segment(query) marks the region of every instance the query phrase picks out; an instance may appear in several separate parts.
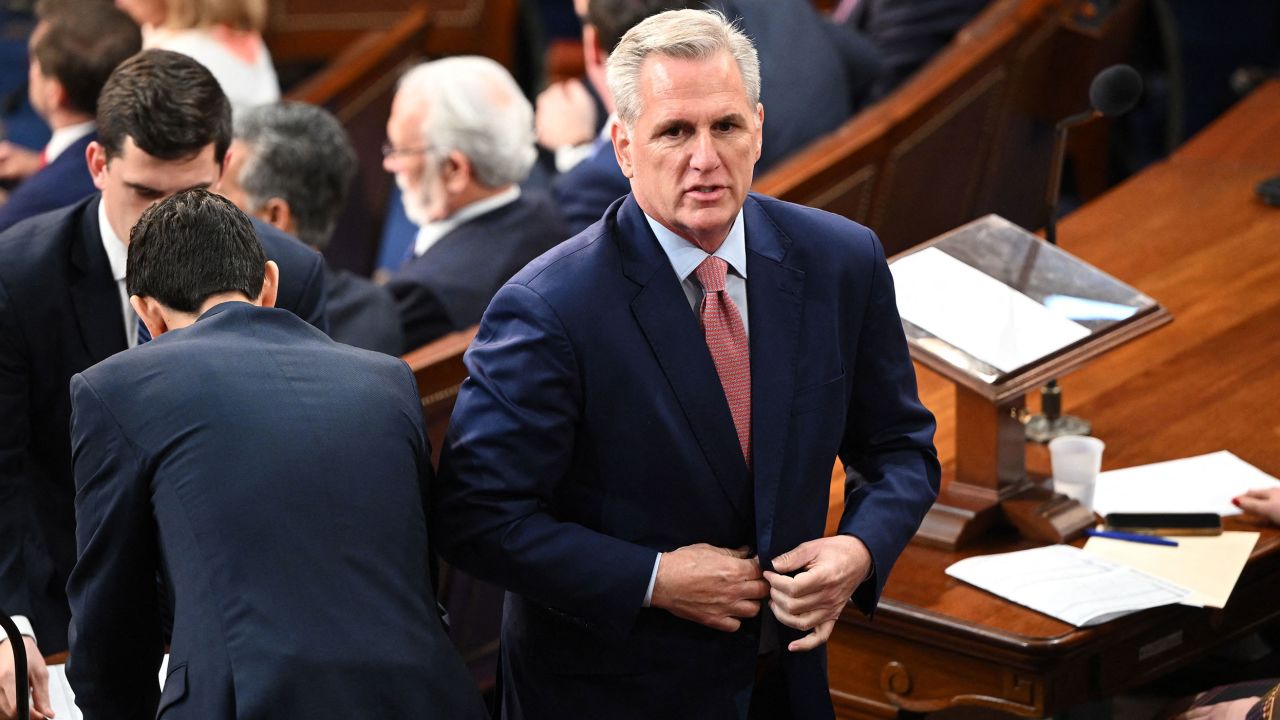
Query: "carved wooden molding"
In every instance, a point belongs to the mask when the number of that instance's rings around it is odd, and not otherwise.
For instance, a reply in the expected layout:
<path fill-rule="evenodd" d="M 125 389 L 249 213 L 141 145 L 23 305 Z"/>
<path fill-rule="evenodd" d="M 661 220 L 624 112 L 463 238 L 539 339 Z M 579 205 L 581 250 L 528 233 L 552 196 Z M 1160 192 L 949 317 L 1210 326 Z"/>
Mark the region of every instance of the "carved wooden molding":
<path fill-rule="evenodd" d="M 910 697 L 916 688 L 910 672 L 900 661 L 890 661 L 883 667 L 880 678 L 880 687 L 885 696 L 899 709 L 920 713 L 937 712 L 951 707 L 964 706 L 982 707 L 1030 718 L 1038 718 L 1044 714 L 1038 699 L 1037 685 L 1034 680 L 1011 672 L 1006 675 L 1003 692 L 1009 697 L 1000 697 L 978 694 L 964 694 L 939 698 L 916 698 Z"/>

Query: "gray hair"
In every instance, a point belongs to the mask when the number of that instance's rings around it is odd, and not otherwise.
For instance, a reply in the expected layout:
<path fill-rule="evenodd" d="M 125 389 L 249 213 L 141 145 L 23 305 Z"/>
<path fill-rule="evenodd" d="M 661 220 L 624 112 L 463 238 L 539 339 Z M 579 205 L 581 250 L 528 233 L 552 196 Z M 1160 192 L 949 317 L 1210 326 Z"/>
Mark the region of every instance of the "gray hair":
<path fill-rule="evenodd" d="M 253 108 L 237 116 L 235 123 L 235 138 L 252 148 L 252 154 L 243 166 L 238 181 L 256 210 L 274 197 L 283 199 L 288 204 L 297 229 L 298 238 L 306 244 L 322 248 L 328 244 L 357 169 L 356 154 L 345 131 L 337 119 L 324 109 L 303 103 L 287 102 Z"/>
<path fill-rule="evenodd" d="M 627 32 L 607 60 L 607 81 L 619 119 L 630 129 L 641 113 L 639 84 L 642 66 L 649 55 L 656 54 L 673 58 L 699 60 L 712 58 L 723 52 L 730 53 L 737 65 L 750 105 L 753 111 L 760 98 L 760 75 L 758 55 L 750 39 L 737 27 L 717 11 L 687 9 L 663 12 L 645 19 Z"/>
<path fill-rule="evenodd" d="M 524 181 L 536 159 L 535 139 L 532 107 L 506 69 L 493 60 L 477 56 L 457 56 L 419 64 L 401 78 L 398 91 L 426 104 L 427 110 L 422 130 L 424 139 L 437 158 L 457 150 L 469 159 L 477 183 L 487 187 L 496 188 Z"/>

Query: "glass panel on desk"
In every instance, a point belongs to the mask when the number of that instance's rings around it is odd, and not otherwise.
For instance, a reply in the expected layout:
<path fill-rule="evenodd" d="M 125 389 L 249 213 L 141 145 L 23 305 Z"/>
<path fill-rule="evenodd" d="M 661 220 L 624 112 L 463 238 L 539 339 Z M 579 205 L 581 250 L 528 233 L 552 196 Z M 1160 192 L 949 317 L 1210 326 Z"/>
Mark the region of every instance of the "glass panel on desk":
<path fill-rule="evenodd" d="M 1158 307 L 1152 298 L 997 215 L 988 215 L 950 232 L 917 249 L 892 258 L 904 329 L 913 350 L 925 353 L 989 384 L 999 384 L 1046 358 L 1112 330 Z M 1002 309 L 998 312 L 984 312 L 981 319 L 971 317 L 970 307 L 990 307 L 993 301 Z M 900 271 L 912 266 L 909 274 Z"/>

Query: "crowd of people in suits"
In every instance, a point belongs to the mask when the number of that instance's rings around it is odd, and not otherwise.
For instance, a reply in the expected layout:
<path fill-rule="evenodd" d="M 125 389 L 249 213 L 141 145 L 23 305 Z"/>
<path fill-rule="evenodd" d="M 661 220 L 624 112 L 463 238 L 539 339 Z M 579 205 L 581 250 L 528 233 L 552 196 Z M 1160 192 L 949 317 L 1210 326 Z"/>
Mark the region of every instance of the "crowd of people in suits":
<path fill-rule="evenodd" d="M 382 154 L 416 230 L 402 263 L 384 285 L 328 266 L 322 256 L 355 176 L 355 151 L 337 119 L 321 108 L 282 102 L 262 37 L 263 3 L 166 0 L 76 3 L 42 0 L 30 45 L 30 99 L 55 132 L 43 157 L 19 162 L 22 180 L 0 208 L 0 606 L 24 628 L 35 716 L 49 716 L 42 656 L 69 650 L 68 675 L 87 718 L 380 715 L 478 718 L 485 713 L 434 607 L 433 554 L 506 590 L 497 701 L 506 717 L 830 717 L 822 648 L 847 601 L 870 613 L 892 566 L 938 490 L 932 416 L 919 403 L 883 252 L 871 231 L 847 220 L 748 194 L 752 173 L 834 129 L 881 88 L 877 46 L 797 0 L 694 2 L 687 0 L 580 0 L 587 82 L 549 88 L 533 107 L 503 66 L 474 56 L 424 62 L 399 79 Z M 437 478 L 412 375 L 394 356 L 480 322 Z M 835 537 L 822 538 L 832 458 L 849 468 L 847 507 Z M 540 143 L 561 145 L 549 187 L 528 184 Z M 582 110 L 586 136 L 553 138 L 561 120 Z M 166 645 L 171 656 L 162 692 L 153 680 Z M 0 651 L 0 686 L 13 686 L 11 658 Z M 0 718 L 16 700 L 0 687 Z"/>

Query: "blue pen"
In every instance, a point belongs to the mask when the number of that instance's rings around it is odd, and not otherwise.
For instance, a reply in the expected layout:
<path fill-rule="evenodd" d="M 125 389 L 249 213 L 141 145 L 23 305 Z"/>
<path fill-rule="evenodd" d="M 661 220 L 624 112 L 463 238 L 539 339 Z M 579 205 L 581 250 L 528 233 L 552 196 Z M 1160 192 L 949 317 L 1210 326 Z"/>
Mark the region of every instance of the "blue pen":
<path fill-rule="evenodd" d="M 1173 547 L 1178 547 L 1178 542 L 1163 537 L 1116 531 L 1100 530 L 1089 528 L 1085 530 L 1085 534 L 1089 536 L 1107 538 L 1132 542 Z"/>

